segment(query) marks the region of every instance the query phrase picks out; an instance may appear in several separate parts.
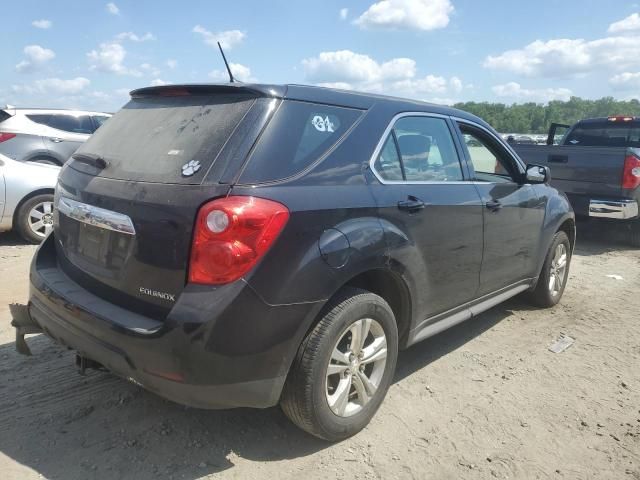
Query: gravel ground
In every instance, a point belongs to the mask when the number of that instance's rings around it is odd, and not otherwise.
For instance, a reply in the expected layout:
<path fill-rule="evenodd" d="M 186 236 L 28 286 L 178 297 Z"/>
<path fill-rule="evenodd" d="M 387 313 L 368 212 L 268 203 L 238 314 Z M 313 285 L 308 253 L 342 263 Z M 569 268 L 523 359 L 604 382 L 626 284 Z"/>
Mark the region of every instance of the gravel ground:
<path fill-rule="evenodd" d="M 38 335 L 29 340 L 34 357 L 22 357 L 15 353 L 7 303 L 26 301 L 28 264 L 34 250 L 10 234 L 0 234 L 0 474 L 4 480 L 40 478 L 64 479 L 119 478 L 151 479 L 248 478 L 308 479 L 321 478 L 467 478 L 640 479 L 640 251 L 629 249 L 601 230 L 579 226 L 579 244 L 572 265 L 569 283 L 561 304 L 552 310 L 534 310 L 517 298 L 400 354 L 395 382 L 376 417 L 364 432 L 344 442 L 329 445 L 293 428 L 278 408 L 263 410 L 199 411 L 170 403 L 107 373 L 93 372 L 82 378 L 73 369 L 73 355 Z M 554 354 L 547 349 L 562 332 L 574 338 L 576 342 L 562 353 Z M 621 281 L 606 275 L 621 275 Z"/>

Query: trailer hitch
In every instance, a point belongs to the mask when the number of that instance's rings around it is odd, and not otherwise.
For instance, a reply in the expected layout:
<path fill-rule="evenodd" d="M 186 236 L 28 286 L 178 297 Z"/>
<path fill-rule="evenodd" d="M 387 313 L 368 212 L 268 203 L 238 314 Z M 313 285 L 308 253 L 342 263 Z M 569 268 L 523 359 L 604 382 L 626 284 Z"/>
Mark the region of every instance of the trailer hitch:
<path fill-rule="evenodd" d="M 29 313 L 28 306 L 23 304 L 10 304 L 9 307 L 12 318 L 11 324 L 16 330 L 16 349 L 18 353 L 29 356 L 32 355 L 31 351 L 25 340 L 25 335 L 29 334 L 42 333 L 43 331 L 41 327 L 34 321 Z"/>

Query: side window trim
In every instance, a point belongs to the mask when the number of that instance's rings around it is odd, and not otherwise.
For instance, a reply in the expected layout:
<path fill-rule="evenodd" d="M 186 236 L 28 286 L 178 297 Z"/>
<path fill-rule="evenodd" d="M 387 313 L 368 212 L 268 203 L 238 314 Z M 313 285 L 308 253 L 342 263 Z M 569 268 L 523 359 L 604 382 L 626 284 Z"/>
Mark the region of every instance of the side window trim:
<path fill-rule="evenodd" d="M 391 120 L 385 129 L 369 161 L 369 168 L 379 182 L 383 184 L 446 184 L 450 185 L 455 184 L 468 184 L 470 179 L 466 156 L 460 149 L 457 140 L 457 131 L 452 128 L 451 117 L 443 114 L 415 111 L 397 113 Z M 389 136 L 393 134 L 395 148 L 400 160 L 400 164 L 405 178 L 404 168 L 400 151 L 393 129 L 398 120 L 405 117 L 427 117 L 443 119 L 450 133 L 460 166 L 463 179 L 458 181 L 436 181 L 430 180 L 426 181 L 408 180 L 386 180 L 375 170 L 375 163 L 383 148 Z"/>

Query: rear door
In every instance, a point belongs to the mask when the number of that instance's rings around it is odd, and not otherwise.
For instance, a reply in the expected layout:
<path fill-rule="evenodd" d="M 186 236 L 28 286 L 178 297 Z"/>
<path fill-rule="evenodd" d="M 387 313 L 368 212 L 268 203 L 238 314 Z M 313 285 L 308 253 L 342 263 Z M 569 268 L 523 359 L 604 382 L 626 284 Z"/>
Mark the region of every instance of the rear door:
<path fill-rule="evenodd" d="M 523 170 L 516 159 L 493 133 L 475 124 L 460 122 L 458 124 L 464 140 L 467 158 L 471 167 L 475 186 L 481 197 L 484 208 L 484 251 L 480 276 L 480 295 L 490 293 L 535 275 L 537 249 L 544 219 L 545 209 L 545 200 L 537 196 L 534 186 L 521 183 Z"/>
<path fill-rule="evenodd" d="M 465 179 L 458 152 L 453 139 L 452 126 L 445 116 L 418 114 L 404 114 L 393 123 L 377 153 L 372 168 L 380 183 L 371 186 L 378 205 L 381 219 L 408 236 L 406 245 L 389 245 L 404 261 L 418 289 L 419 311 L 415 313 L 425 319 L 449 310 L 475 298 L 478 287 L 482 253 L 483 212 L 479 196 L 473 184 Z"/>
<path fill-rule="evenodd" d="M 259 115 L 268 109 L 265 100 L 249 94 L 205 94 L 189 95 L 184 92 L 177 96 L 148 96 L 133 99 L 107 122 L 85 143 L 62 171 L 56 197 L 58 216 L 54 230 L 59 259 L 63 269 L 90 291 L 112 302 L 147 315 L 161 317 L 167 313 L 185 286 L 194 221 L 200 205 L 213 198 L 226 195 L 231 187 L 217 182 L 225 166 L 246 155 L 265 119 Z M 103 158 L 106 168 L 96 168 L 96 158 Z"/>

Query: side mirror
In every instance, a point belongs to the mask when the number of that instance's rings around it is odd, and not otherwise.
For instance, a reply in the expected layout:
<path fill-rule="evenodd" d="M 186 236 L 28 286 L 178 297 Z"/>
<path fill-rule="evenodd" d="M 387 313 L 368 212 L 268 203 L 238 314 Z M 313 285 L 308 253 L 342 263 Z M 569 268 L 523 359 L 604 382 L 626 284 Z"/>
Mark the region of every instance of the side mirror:
<path fill-rule="evenodd" d="M 548 184 L 551 179 L 550 171 L 549 167 L 529 164 L 526 168 L 526 182 L 533 184 Z"/>

